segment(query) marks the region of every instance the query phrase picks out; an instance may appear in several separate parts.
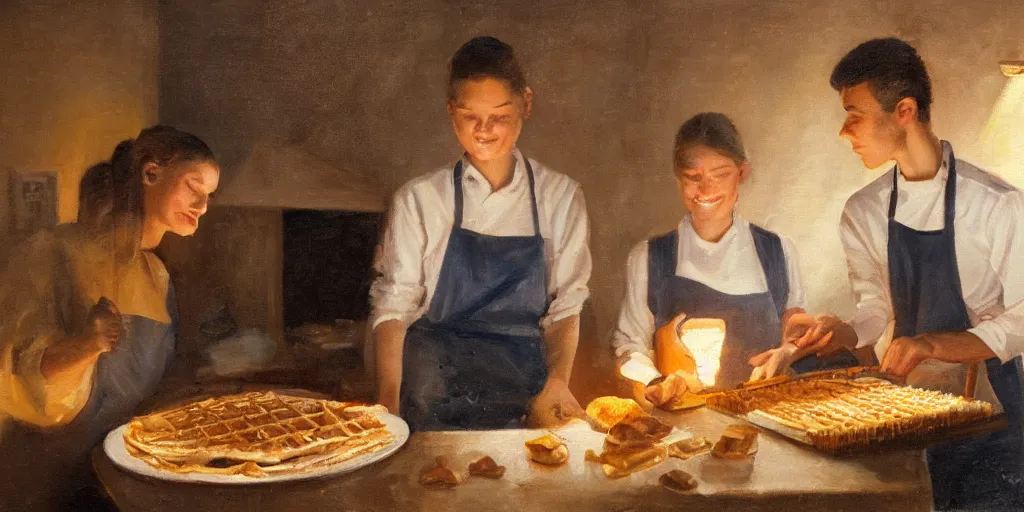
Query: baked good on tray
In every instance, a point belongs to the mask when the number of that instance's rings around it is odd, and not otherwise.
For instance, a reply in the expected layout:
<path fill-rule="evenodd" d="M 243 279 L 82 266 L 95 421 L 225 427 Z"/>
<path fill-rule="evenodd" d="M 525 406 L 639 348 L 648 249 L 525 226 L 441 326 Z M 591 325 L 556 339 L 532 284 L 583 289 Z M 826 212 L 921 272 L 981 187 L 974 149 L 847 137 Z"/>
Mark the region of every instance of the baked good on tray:
<path fill-rule="evenodd" d="M 345 461 L 383 448 L 394 442 L 394 436 L 380 420 L 378 414 L 387 412 L 384 407 L 282 395 L 272 392 L 251 392 L 198 401 L 133 419 L 124 433 L 126 448 L 130 454 L 160 469 L 181 473 L 241 474 L 258 477 L 271 473 L 300 472 Z"/>
<path fill-rule="evenodd" d="M 828 378 L 795 380 L 761 388 L 744 389 L 713 396 L 708 399 L 709 405 L 739 415 L 759 425 L 775 425 L 777 429 L 801 432 L 812 445 L 825 450 L 836 450 L 927 434 L 941 428 L 974 423 L 992 416 L 993 408 L 989 403 L 934 391 L 896 385 L 883 379 L 862 377 L 856 379 Z"/>

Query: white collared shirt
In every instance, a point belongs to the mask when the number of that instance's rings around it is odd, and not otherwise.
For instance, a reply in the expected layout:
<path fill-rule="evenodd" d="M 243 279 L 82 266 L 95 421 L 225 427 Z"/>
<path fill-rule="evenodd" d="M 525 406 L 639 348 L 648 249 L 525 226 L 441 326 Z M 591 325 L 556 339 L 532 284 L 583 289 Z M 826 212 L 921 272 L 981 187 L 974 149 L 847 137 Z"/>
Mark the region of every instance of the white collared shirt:
<path fill-rule="evenodd" d="M 693 229 L 690 216 L 686 214 L 677 227 L 679 237 L 675 275 L 693 280 L 726 294 L 739 295 L 768 292 L 768 284 L 758 257 L 749 222 L 734 213 L 734 224 L 716 244 L 700 238 Z M 648 304 L 648 240 L 634 246 L 628 257 L 626 272 L 627 278 L 627 290 L 621 306 L 617 326 L 612 336 L 612 345 L 617 358 L 634 353 L 647 358 L 638 358 L 653 368 L 653 338 L 655 331 L 655 320 Z M 786 308 L 803 307 L 804 293 L 801 282 L 795 249 L 790 238 L 780 235 L 787 267 L 790 292 Z"/>
<path fill-rule="evenodd" d="M 394 196 L 385 233 L 378 248 L 374 269 L 379 273 L 370 290 L 372 327 L 387 320 L 400 319 L 407 326 L 425 314 L 433 297 L 454 221 L 453 164 L 414 179 L 399 189 Z M 541 235 L 544 239 L 549 307 L 541 323 L 542 327 L 579 313 L 589 293 L 587 285 L 592 265 L 588 244 L 589 228 L 583 193 L 577 182 L 531 159 L 534 175 Z M 517 148 L 514 152 L 516 162 L 511 183 L 497 191 L 493 191 L 488 181 L 467 159 L 463 157 L 464 229 L 491 236 L 528 236 L 534 234 L 529 182 L 522 154 Z"/>
<path fill-rule="evenodd" d="M 979 337 L 1005 362 L 1024 350 L 1024 202 L 1022 192 L 999 178 L 959 159 L 956 163 L 955 248 L 962 289 L 972 327 L 969 331 Z M 889 282 L 887 247 L 888 239 L 887 218 L 894 168 L 855 193 L 847 202 L 842 215 L 840 235 L 846 255 L 852 287 L 857 299 L 857 310 L 850 323 L 858 335 L 858 347 L 872 345 L 890 336 L 893 319 Z M 944 190 L 948 175 L 948 162 L 953 149 L 943 140 L 942 163 L 935 177 L 927 181 L 907 182 L 901 174 L 897 177 L 898 196 L 895 220 L 908 228 L 925 231 L 942 229 L 944 225 Z"/>

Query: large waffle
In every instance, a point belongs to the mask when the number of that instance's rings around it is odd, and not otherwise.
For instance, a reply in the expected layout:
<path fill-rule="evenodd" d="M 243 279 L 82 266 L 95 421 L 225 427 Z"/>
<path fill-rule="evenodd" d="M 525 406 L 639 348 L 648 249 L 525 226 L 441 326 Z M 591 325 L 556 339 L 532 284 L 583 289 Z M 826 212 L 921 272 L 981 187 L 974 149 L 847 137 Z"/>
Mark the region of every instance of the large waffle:
<path fill-rule="evenodd" d="M 124 438 L 128 452 L 154 466 L 170 471 L 233 474 L 260 476 L 266 473 L 301 471 L 311 467 L 340 462 L 385 447 L 395 439 L 375 414 L 387 411 L 382 407 L 281 395 L 271 392 L 252 392 L 209 399 L 136 418 L 127 427 Z"/>
<path fill-rule="evenodd" d="M 953 427 L 973 424 L 992 417 L 994 408 L 988 403 L 933 391 L 902 386 L 880 379 L 867 377 L 856 379 L 801 379 L 765 387 L 733 391 L 709 397 L 709 405 L 746 418 L 751 422 L 793 437 L 795 433 L 814 446 L 825 451 L 841 451 L 888 441 L 926 435 Z"/>

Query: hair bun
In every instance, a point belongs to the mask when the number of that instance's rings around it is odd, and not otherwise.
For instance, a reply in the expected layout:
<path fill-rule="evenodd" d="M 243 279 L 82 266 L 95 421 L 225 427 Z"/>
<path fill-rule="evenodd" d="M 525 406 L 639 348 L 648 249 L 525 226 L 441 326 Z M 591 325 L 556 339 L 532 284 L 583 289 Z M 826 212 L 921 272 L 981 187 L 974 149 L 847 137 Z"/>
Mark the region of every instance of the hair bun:
<path fill-rule="evenodd" d="M 134 139 L 125 139 L 116 146 L 109 160 L 112 164 L 124 158 L 130 154 L 134 144 Z"/>

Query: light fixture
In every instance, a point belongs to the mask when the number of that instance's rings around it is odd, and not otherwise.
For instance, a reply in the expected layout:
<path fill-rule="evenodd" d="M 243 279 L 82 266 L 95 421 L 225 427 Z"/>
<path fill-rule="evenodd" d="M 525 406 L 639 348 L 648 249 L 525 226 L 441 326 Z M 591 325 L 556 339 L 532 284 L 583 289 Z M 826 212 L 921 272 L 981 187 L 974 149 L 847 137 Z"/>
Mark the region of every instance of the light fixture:
<path fill-rule="evenodd" d="M 1007 60 L 999 63 L 1000 71 L 1007 77 L 1013 77 L 1024 76 L 1024 60 Z"/>

